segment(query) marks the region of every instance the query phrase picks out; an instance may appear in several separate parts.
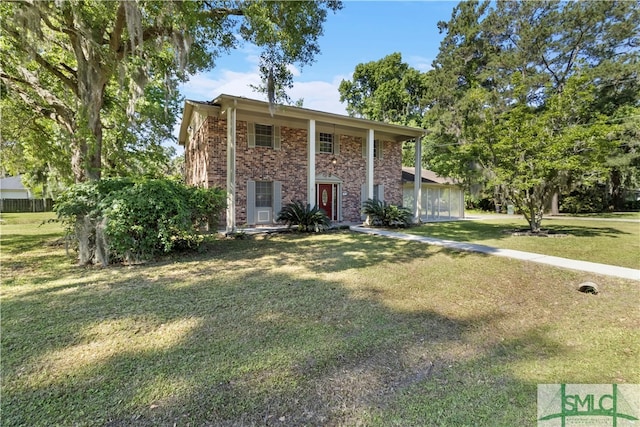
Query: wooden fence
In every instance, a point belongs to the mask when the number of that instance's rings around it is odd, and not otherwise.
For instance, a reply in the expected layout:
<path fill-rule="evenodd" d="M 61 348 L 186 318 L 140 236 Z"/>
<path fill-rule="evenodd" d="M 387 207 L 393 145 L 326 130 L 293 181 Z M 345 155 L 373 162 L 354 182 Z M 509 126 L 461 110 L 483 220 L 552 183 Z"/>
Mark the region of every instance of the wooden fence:
<path fill-rule="evenodd" d="M 29 212 L 45 212 L 52 211 L 53 205 L 53 199 L 0 199 L 0 212 L 8 213 Z"/>

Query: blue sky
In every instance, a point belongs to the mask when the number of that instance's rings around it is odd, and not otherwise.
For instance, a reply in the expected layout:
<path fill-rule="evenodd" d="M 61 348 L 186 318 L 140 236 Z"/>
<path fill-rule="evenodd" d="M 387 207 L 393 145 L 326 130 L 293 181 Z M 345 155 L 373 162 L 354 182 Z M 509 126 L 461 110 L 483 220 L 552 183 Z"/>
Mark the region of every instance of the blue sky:
<path fill-rule="evenodd" d="M 321 52 L 314 63 L 301 69 L 294 69 L 294 86 L 288 93 L 292 100 L 304 99 L 303 107 L 340 114 L 346 114 L 345 106 L 339 102 L 338 87 L 342 79 L 350 79 L 355 68 L 360 63 L 378 60 L 394 52 L 400 52 L 404 62 L 421 71 L 428 70 L 437 53 L 443 36 L 436 27 L 439 20 L 448 21 L 457 2 L 451 1 L 350 1 L 343 1 L 343 9 L 334 14 L 330 12 L 324 26 L 324 34 L 319 41 Z M 264 95 L 251 91 L 250 84 L 259 85 L 258 65 L 259 49 L 251 45 L 245 46 L 219 58 L 214 69 L 208 72 L 194 76 L 180 90 L 185 98 L 201 101 L 211 100 L 221 93 L 264 100 Z"/>

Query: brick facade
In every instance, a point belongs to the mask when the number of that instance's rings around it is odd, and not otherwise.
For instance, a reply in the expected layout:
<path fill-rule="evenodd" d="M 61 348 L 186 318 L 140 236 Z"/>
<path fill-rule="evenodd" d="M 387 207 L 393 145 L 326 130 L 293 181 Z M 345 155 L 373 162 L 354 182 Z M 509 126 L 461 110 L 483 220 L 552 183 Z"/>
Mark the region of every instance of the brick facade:
<path fill-rule="evenodd" d="M 241 225 L 247 223 L 247 181 L 280 181 L 282 186 L 282 205 L 298 200 L 308 203 L 307 196 L 307 129 L 280 126 L 281 149 L 248 146 L 247 122 L 238 120 L 236 124 L 236 224 Z M 226 188 L 227 127 L 225 118 L 208 116 L 185 144 L 185 162 L 188 184 Z M 316 153 L 316 177 L 330 177 L 340 179 L 342 184 L 342 220 L 352 222 L 361 221 L 361 190 L 366 178 L 365 165 L 362 148 L 363 138 L 349 135 L 340 135 L 339 154 Z M 374 185 L 384 184 L 384 200 L 390 204 L 402 204 L 402 184 L 401 179 L 402 143 L 383 140 L 383 155 L 381 159 L 374 159 Z"/>

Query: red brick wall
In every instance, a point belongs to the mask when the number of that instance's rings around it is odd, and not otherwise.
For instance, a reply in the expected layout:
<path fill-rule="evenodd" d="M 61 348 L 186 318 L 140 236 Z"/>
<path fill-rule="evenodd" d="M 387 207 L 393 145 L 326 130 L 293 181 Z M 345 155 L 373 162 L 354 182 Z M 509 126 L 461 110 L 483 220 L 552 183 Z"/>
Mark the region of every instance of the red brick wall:
<path fill-rule="evenodd" d="M 188 185 L 201 186 L 205 186 L 208 181 L 207 165 L 209 157 L 210 135 L 205 125 L 198 128 L 195 132 L 188 140 L 185 147 L 185 180 Z"/>
<path fill-rule="evenodd" d="M 307 130 L 281 126 L 281 150 L 263 147 L 248 148 L 247 139 L 247 122 L 237 121 L 237 131 L 236 154 L 236 221 L 239 226 L 247 222 L 246 211 L 247 180 L 262 181 L 280 181 L 282 185 L 282 205 L 298 200 L 308 203 L 307 196 Z M 203 126 L 198 130 L 185 148 L 186 156 L 187 183 L 196 185 L 206 182 L 208 186 L 226 187 L 226 121 L 209 116 Z M 361 187 L 365 182 L 365 159 L 362 155 L 362 138 L 345 135 L 340 135 L 340 155 L 316 153 L 316 175 L 333 176 L 342 179 L 343 202 L 342 211 L 344 221 L 360 222 Z M 384 184 L 385 193 L 383 198 L 389 203 L 402 204 L 401 167 L 402 151 L 401 144 L 388 141 L 383 142 L 383 159 L 374 159 L 374 184 Z M 202 177 L 205 163 L 207 178 Z M 336 163 L 331 162 L 335 157 Z"/>

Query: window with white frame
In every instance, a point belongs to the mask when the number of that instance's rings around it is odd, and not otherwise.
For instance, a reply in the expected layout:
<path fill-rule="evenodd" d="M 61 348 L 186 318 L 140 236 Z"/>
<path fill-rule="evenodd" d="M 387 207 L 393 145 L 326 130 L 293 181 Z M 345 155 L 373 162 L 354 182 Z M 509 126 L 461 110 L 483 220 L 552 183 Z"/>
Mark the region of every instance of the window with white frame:
<path fill-rule="evenodd" d="M 374 140 L 373 149 L 373 157 L 376 159 L 382 159 L 383 157 L 383 141 L 381 140 L 376 139 Z M 362 139 L 362 156 L 366 158 L 367 156 L 367 146 L 366 139 Z"/>
<path fill-rule="evenodd" d="M 375 140 L 374 141 L 374 158 L 376 158 L 378 159 L 382 158 L 382 141 L 377 139 Z"/>
<path fill-rule="evenodd" d="M 255 145 L 262 147 L 273 147 L 273 126 L 269 125 L 259 124 L 255 123 Z"/>
<path fill-rule="evenodd" d="M 319 146 L 319 153 L 327 153 L 332 154 L 333 152 L 334 139 L 334 135 L 330 133 L 326 133 L 320 132 L 318 136 Z"/>
<path fill-rule="evenodd" d="M 255 208 L 268 208 L 273 207 L 273 183 L 269 181 L 255 181 Z"/>

